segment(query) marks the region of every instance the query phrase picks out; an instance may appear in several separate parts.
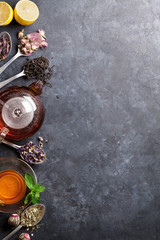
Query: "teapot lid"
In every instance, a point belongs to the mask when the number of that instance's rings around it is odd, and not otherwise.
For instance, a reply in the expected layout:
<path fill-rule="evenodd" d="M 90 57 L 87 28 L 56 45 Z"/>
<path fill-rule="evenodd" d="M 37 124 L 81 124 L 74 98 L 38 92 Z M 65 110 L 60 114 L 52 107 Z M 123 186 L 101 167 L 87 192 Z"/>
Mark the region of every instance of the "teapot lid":
<path fill-rule="evenodd" d="M 25 96 L 21 97 L 15 97 L 11 98 L 5 102 L 2 108 L 2 118 L 6 125 L 11 128 L 17 129 L 21 129 L 26 127 L 32 122 L 34 117 L 34 113 L 36 109 L 36 105 L 32 98 L 29 96 Z"/>

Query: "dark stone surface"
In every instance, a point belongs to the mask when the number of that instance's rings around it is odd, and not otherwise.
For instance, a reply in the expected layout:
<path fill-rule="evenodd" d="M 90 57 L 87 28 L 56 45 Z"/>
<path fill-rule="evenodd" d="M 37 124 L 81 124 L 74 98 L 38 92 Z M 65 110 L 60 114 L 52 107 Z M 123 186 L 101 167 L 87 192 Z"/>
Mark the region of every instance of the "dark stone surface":
<path fill-rule="evenodd" d="M 158 0 L 131 0 L 98 0 L 54 0 L 36 0 L 40 10 L 40 18 L 32 25 L 25 28 L 25 33 L 29 33 L 41 28 L 45 29 L 49 47 L 43 51 L 39 50 L 33 57 L 45 55 L 56 65 L 54 75 L 51 81 L 54 87 L 43 90 L 42 98 L 46 108 L 46 116 L 43 126 L 32 138 L 36 142 L 39 135 L 50 141 L 44 147 L 47 153 L 47 161 L 44 165 L 34 167 L 39 182 L 46 187 L 46 191 L 41 196 L 41 200 L 46 206 L 46 213 L 40 229 L 35 233 L 32 239 L 67 240 L 154 240 L 160 240 L 160 93 L 160 5 Z M 13 49 L 10 57 L 16 53 L 18 41 L 15 34 L 23 28 L 14 21 L 9 26 L 1 27 L 1 31 L 6 30 L 11 34 L 13 41 Z M 23 64 L 27 59 L 20 57 L 1 75 L 1 79 L 5 79 L 21 71 Z M 5 224 L 9 214 L 0 213 L 0 238 L 5 236 L 12 230 Z M 18 156 L 14 150 L 6 146 L 0 145 L 0 157 L 7 156 Z M 21 78 L 9 85 L 28 85 L 31 81 Z M 17 1 L 7 1 L 14 7 Z M 18 233 L 11 239 L 17 239 Z"/>

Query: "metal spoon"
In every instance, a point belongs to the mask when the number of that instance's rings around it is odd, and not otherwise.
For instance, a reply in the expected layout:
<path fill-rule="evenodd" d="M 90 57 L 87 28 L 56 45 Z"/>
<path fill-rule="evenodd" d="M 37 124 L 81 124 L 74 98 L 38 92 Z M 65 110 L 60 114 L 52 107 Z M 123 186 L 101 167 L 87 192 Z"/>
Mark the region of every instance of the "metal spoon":
<path fill-rule="evenodd" d="M 30 55 L 26 55 L 22 53 L 21 52 L 19 48 L 18 49 L 18 50 L 16 54 L 6 63 L 1 67 L 0 68 L 0 74 L 15 60 L 19 57 L 22 56 L 28 56 Z"/>
<path fill-rule="evenodd" d="M 40 208 L 41 210 L 42 216 L 41 214 L 41 219 L 40 220 L 36 222 L 31 226 L 29 227 L 32 227 L 38 224 L 42 219 L 45 213 L 45 206 L 42 204 L 38 204 L 30 206 L 24 210 L 22 214 L 25 214 L 25 212 L 31 210 L 29 209 L 34 207 L 32 206 L 36 206 Z M 17 232 L 24 226 L 25 226 L 21 221 L 21 224 L 9 234 L 4 238 L 1 240 L 7 240 L 11 237 Z"/>
<path fill-rule="evenodd" d="M 18 150 L 18 149 L 22 147 L 22 146 L 14 144 L 14 143 L 7 141 L 9 140 L 3 139 L 2 142 L 3 143 L 14 148 Z M 32 164 L 40 164 L 44 162 L 44 160 L 39 162 L 34 161 L 36 162 L 32 162 Z M 25 161 L 25 160 L 21 153 L 20 154 L 21 158 Z M 27 160 L 26 162 L 28 163 Z"/>
<path fill-rule="evenodd" d="M 0 83 L 0 88 L 4 87 L 6 85 L 16 79 L 23 76 L 26 76 L 24 69 L 23 71 L 9 78 L 8 79 L 1 82 Z M 49 59 L 47 57 L 43 57 L 43 60 L 44 58 L 47 63 L 48 61 L 48 67 L 49 65 Z"/>
<path fill-rule="evenodd" d="M 26 75 L 24 72 L 24 69 L 23 71 L 15 75 L 8 79 L 1 82 L 0 83 L 0 88 L 4 87 L 6 85 L 14 80 L 18 78 Z"/>

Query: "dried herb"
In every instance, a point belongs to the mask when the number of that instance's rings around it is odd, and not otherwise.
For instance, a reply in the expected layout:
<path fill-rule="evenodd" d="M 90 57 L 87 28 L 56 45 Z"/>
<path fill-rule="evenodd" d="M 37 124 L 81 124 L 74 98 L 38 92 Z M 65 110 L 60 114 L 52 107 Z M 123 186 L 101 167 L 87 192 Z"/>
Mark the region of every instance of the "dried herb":
<path fill-rule="evenodd" d="M 5 59 L 8 55 L 10 51 L 11 45 L 10 39 L 8 35 L 4 33 L 0 38 L 0 60 L 1 60 Z"/>
<path fill-rule="evenodd" d="M 45 33 L 43 29 L 39 29 L 37 34 L 37 32 L 36 32 L 28 34 L 25 37 L 24 34 L 24 30 L 18 32 L 18 39 L 20 39 L 20 44 L 18 46 L 21 52 L 26 55 L 30 55 L 39 49 L 39 47 L 47 47 L 48 45 L 48 44 L 45 40 L 46 38 Z"/>
<path fill-rule="evenodd" d="M 31 190 L 29 194 L 26 197 L 24 202 L 26 205 L 31 198 L 33 204 L 36 204 L 40 202 L 40 193 L 44 191 L 46 189 L 45 187 L 40 185 L 41 184 L 35 184 L 33 177 L 28 173 L 26 173 L 25 176 L 25 180 L 27 187 Z"/>
<path fill-rule="evenodd" d="M 24 211 L 21 215 L 21 223 L 22 225 L 27 227 L 31 227 L 35 225 L 42 219 L 44 212 L 44 210 L 42 206 L 40 205 L 33 205 L 31 206 Z"/>
<path fill-rule="evenodd" d="M 34 79 L 41 80 L 44 84 L 48 83 L 48 82 L 51 78 L 53 71 L 54 66 L 50 67 L 49 66 L 49 59 L 45 57 L 41 56 L 43 57 L 36 58 L 29 61 L 24 65 L 23 69 L 25 74 L 28 79 Z"/>
<path fill-rule="evenodd" d="M 21 147 L 17 150 L 21 155 L 23 159 L 27 162 L 31 164 L 34 163 L 39 163 L 44 161 L 45 159 L 45 154 L 43 150 L 31 141 Z"/>
<path fill-rule="evenodd" d="M 29 234 L 27 233 L 21 233 L 18 239 L 19 240 L 30 240 L 31 239 Z"/>

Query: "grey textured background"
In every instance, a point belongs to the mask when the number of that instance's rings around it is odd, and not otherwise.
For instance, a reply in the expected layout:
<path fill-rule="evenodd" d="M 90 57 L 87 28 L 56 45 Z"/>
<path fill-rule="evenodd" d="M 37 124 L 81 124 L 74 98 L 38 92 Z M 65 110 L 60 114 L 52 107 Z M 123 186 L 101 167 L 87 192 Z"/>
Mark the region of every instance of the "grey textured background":
<path fill-rule="evenodd" d="M 46 110 L 46 117 L 42 127 L 31 139 L 36 142 L 39 135 L 50 141 L 44 147 L 47 153 L 47 163 L 34 168 L 40 183 L 46 186 L 47 190 L 40 197 L 47 208 L 42 227 L 37 231 L 32 239 L 67 240 L 160 240 L 160 2 L 156 0 L 66 0 L 37 0 L 36 2 L 40 10 L 40 18 L 32 25 L 25 28 L 25 33 L 29 33 L 41 28 L 45 29 L 49 47 L 43 51 L 39 50 L 32 58 L 43 55 L 47 57 L 56 65 L 52 81 L 53 88 L 46 87 L 42 95 Z M 5 30 L 9 31 L 13 39 L 13 49 L 10 57 L 16 53 L 18 41 L 15 34 L 23 28 L 14 21 L 9 26 L 1 27 L 1 31 Z M 19 72 L 27 59 L 19 58 L 1 75 L 1 79 L 7 78 Z M 0 213 L 0 238 L 4 237 L 10 230 L 6 223 L 8 215 Z M 0 157 L 7 156 L 17 156 L 14 150 L 6 146 L 0 145 Z M 31 81 L 22 78 L 9 85 L 29 85 Z M 17 1 L 8 1 L 13 8 Z M 17 239 L 18 234 L 11 239 Z"/>

